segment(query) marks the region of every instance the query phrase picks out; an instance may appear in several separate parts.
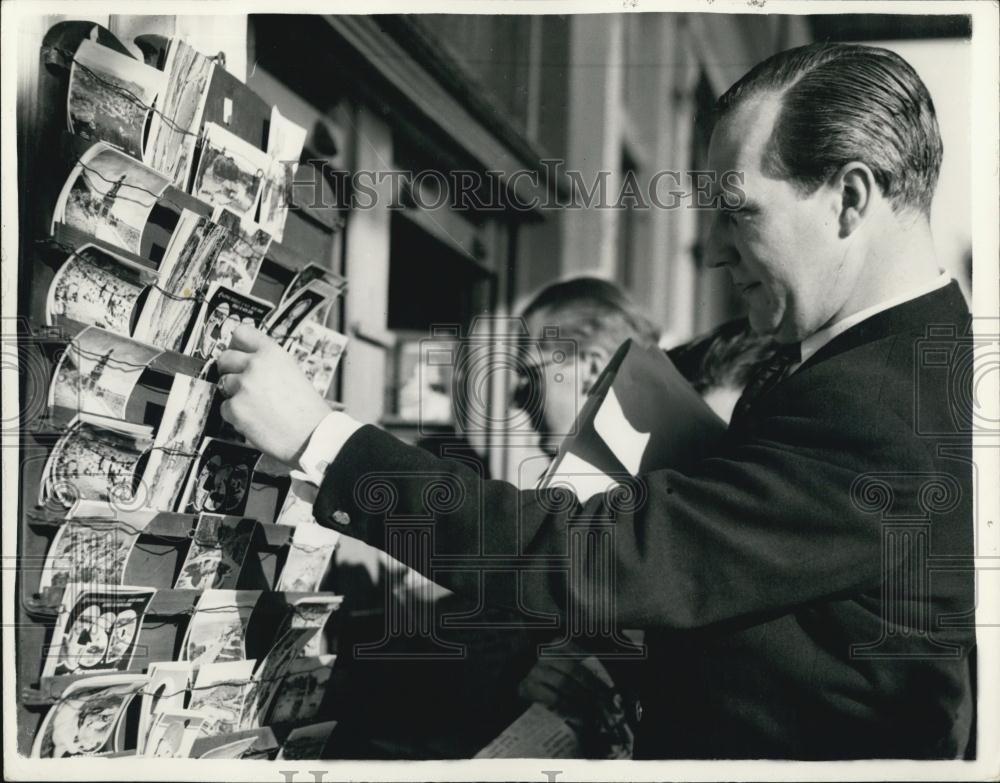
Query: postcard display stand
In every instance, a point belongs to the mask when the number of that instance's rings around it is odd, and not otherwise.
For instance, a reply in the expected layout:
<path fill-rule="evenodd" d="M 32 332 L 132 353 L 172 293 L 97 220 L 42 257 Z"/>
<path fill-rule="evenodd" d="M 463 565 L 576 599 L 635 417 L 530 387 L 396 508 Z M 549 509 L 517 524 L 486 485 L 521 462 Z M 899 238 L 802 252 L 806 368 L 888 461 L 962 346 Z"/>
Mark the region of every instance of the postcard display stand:
<path fill-rule="evenodd" d="M 316 172 L 274 162 L 299 159 L 305 135 L 222 67 L 179 41 L 151 36 L 137 38 L 141 61 L 107 30 L 90 22 L 61 22 L 49 30 L 42 45 L 35 127 L 31 175 L 20 177 L 22 213 L 18 337 L 22 399 L 16 632 L 19 752 L 48 756 L 316 757 L 332 727 L 315 717 L 334 658 L 328 652 L 340 597 L 322 590 L 336 537 L 312 521 L 305 486 L 284 468 L 253 451 L 220 417 L 211 362 L 235 324 L 249 319 L 276 336 L 331 399 L 336 364 L 315 359 L 341 335 L 329 327 L 342 321 L 339 296 L 347 282 L 332 269 L 342 263 L 341 211 L 300 204 L 294 183 L 317 182 Z M 275 182 L 282 182 L 286 209 L 275 208 Z"/>

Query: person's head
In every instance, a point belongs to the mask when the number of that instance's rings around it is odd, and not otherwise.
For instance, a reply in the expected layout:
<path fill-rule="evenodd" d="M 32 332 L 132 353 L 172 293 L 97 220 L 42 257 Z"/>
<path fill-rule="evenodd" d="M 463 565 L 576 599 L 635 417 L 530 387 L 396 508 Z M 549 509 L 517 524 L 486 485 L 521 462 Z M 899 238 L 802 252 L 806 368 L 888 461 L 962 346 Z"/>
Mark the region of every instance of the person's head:
<path fill-rule="evenodd" d="M 659 330 L 636 307 L 619 287 L 608 281 L 592 277 L 578 277 L 549 285 L 533 296 L 521 313 L 531 337 L 538 342 L 539 352 L 529 352 L 519 369 L 521 388 L 534 385 L 540 403 L 533 412 L 533 424 L 540 433 L 558 438 L 570 432 L 583 399 L 617 348 L 628 338 L 645 345 L 657 345 Z M 548 360 L 567 346 L 573 346 L 574 354 L 568 362 L 553 362 Z"/>
<path fill-rule="evenodd" d="M 733 281 L 747 301 L 752 328 L 786 343 L 802 339 L 833 320 L 866 306 L 866 296 L 875 296 L 885 275 L 899 275 L 888 263 L 898 243 L 913 227 L 925 232 L 942 157 L 942 145 L 931 97 L 915 71 L 899 56 L 882 48 L 841 44 L 814 44 L 778 53 L 755 67 L 718 99 L 716 124 L 709 149 L 709 167 L 717 173 L 723 197 L 711 240 L 710 264 L 729 268 Z M 741 197 L 725 187 L 724 172 L 742 172 Z"/>

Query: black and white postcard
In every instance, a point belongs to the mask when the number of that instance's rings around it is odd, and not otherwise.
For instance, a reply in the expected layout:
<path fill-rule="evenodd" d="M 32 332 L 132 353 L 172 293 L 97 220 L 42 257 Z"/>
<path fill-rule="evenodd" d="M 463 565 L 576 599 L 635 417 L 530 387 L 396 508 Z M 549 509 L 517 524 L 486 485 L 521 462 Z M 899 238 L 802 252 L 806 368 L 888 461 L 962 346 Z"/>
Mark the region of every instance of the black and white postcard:
<path fill-rule="evenodd" d="M 312 592 L 319 589 L 339 540 L 340 534 L 317 523 L 297 525 L 290 541 L 288 554 L 278 579 L 276 589 L 288 592 Z"/>
<path fill-rule="evenodd" d="M 149 509 L 173 511 L 185 487 L 185 480 L 198 455 L 198 446 L 202 438 L 215 392 L 215 385 L 180 373 L 174 377 L 142 477 L 139 491 Z"/>
<path fill-rule="evenodd" d="M 40 578 L 39 591 L 43 591 L 50 587 L 70 587 L 76 591 L 94 590 L 104 586 L 121 584 L 130 554 L 140 531 L 125 522 L 114 520 L 82 520 L 70 519 L 61 525 L 49 548 Z"/>
<path fill-rule="evenodd" d="M 242 323 L 257 328 L 261 326 L 273 308 L 271 302 L 246 294 L 240 293 L 232 288 L 215 282 L 209 288 L 193 326 L 184 352 L 207 361 L 215 360 L 228 346 L 234 329 Z"/>
<path fill-rule="evenodd" d="M 49 392 L 49 405 L 120 419 L 125 416 L 128 401 L 137 382 L 152 360 L 162 352 L 158 349 L 97 327 L 88 327 L 77 334 L 64 351 L 54 372 Z"/>
<path fill-rule="evenodd" d="M 202 513 L 199 518 L 194 537 L 174 586 L 178 588 L 211 589 L 235 589 L 257 523 L 253 519 Z"/>
<path fill-rule="evenodd" d="M 240 725 L 250 680 L 256 661 L 251 659 L 211 663 L 199 666 L 188 709 L 206 719 L 200 730 L 200 736 L 215 736 L 234 732 Z"/>
<path fill-rule="evenodd" d="M 155 716 L 145 741 L 142 756 L 160 758 L 187 758 L 195 741 L 201 736 L 202 728 L 209 719 L 205 713 L 189 709 L 177 709 L 162 710 Z"/>
<path fill-rule="evenodd" d="M 155 588 L 107 586 L 78 593 L 66 591 L 56 622 L 55 630 L 45 660 L 42 672 L 42 677 L 72 674 L 88 674 L 125 671 L 129 668 L 139 637 L 144 613 L 156 592 Z"/>
<path fill-rule="evenodd" d="M 166 87 L 156 105 L 156 111 L 152 116 L 144 159 L 147 164 L 167 176 L 171 184 L 186 191 L 215 63 L 180 38 L 172 38 L 169 44 L 164 71 L 166 78 Z"/>
<path fill-rule="evenodd" d="M 215 438 L 205 438 L 199 451 L 199 459 L 189 476 L 180 509 L 186 513 L 207 512 L 217 514 L 241 515 L 246 508 L 255 467 L 262 454 L 255 449 Z"/>
<path fill-rule="evenodd" d="M 331 616 L 342 604 L 344 597 L 330 593 L 318 593 L 314 595 L 297 599 L 290 607 L 276 635 L 276 640 L 253 674 L 253 680 L 241 728 L 251 728 L 258 725 L 261 716 L 265 715 L 283 678 L 294 660 L 303 655 L 312 640 L 322 632 Z"/>
<path fill-rule="evenodd" d="M 57 271 L 49 288 L 46 305 L 46 323 L 53 326 L 57 316 L 100 327 L 122 335 L 131 335 L 131 327 L 137 316 L 136 307 L 141 295 L 156 279 L 156 274 L 152 269 L 144 267 L 91 245 L 84 245 L 73 252 Z"/>
<path fill-rule="evenodd" d="M 262 186 L 260 209 L 260 225 L 273 236 L 276 241 L 281 242 L 288 211 L 291 188 L 307 135 L 307 130 L 283 116 L 278 107 L 274 106 L 271 113 L 267 150 L 269 167 Z"/>
<path fill-rule="evenodd" d="M 272 314 L 265 324 L 268 334 L 281 345 L 286 345 L 301 323 L 308 318 L 321 319 L 337 294 L 337 290 L 322 280 L 313 280 L 296 291 L 293 295 L 286 298 Z"/>
<path fill-rule="evenodd" d="M 103 141 L 113 145 L 134 158 L 142 159 L 144 130 L 147 118 L 158 95 L 162 93 L 166 81 L 164 73 L 128 55 L 120 53 L 89 40 L 84 40 L 76 50 L 70 72 L 68 95 L 68 114 L 70 131 L 96 141 Z"/>
<path fill-rule="evenodd" d="M 116 729 L 126 708 L 148 681 L 144 674 L 116 674 L 89 677 L 70 683 L 57 702 L 49 709 L 36 735 L 30 755 L 34 758 L 54 759 L 81 756 L 91 756 L 109 750 Z"/>
<path fill-rule="evenodd" d="M 66 432 L 54 446 L 45 466 L 39 494 L 39 506 L 52 502 L 71 509 L 80 500 L 127 505 L 134 498 L 136 477 L 135 471 L 140 459 L 152 443 L 152 431 L 150 427 L 90 414 L 80 414 L 68 425 Z"/>
<path fill-rule="evenodd" d="M 279 307 L 283 307 L 299 291 L 315 281 L 331 286 L 330 296 L 331 300 L 336 298 L 346 288 L 346 282 L 334 274 L 324 266 L 314 263 L 309 263 L 298 270 L 284 291 L 279 302 Z"/>
<path fill-rule="evenodd" d="M 206 589 L 201 595 L 188 626 L 182 645 L 182 657 L 197 667 L 209 663 L 239 660 L 246 657 L 245 636 L 250 616 L 260 596 L 260 591 L 253 591 L 226 589 Z"/>
<path fill-rule="evenodd" d="M 200 305 L 199 299 L 204 293 L 211 270 L 222 249 L 234 240 L 228 228 L 190 210 L 183 210 L 171 236 L 158 271 L 157 287 L 150 292 L 134 330 L 134 337 L 169 350 L 180 351 L 184 346 L 184 338 L 191 320 Z"/>
<path fill-rule="evenodd" d="M 331 654 L 310 657 L 301 657 L 294 659 L 288 667 L 287 672 L 275 692 L 269 713 L 265 718 L 266 724 L 275 724 L 314 719 L 318 714 L 326 693 L 327 686 L 332 675 L 336 656 Z"/>
<path fill-rule="evenodd" d="M 250 294 L 272 241 L 272 236 L 266 229 L 249 219 L 240 217 L 225 207 L 218 207 L 213 211 L 212 221 L 224 226 L 230 231 L 231 237 L 222 247 L 211 269 L 207 279 L 207 284 L 218 283 L 244 294 Z"/>
<path fill-rule="evenodd" d="M 247 736 L 242 736 L 225 742 L 226 735 L 222 735 L 216 738 L 220 741 L 209 749 L 199 753 L 196 758 L 205 759 L 239 759 L 244 757 L 258 741 L 259 737 L 256 733 L 252 733 Z"/>
<path fill-rule="evenodd" d="M 336 721 L 327 721 L 293 729 L 282 744 L 276 758 L 284 760 L 302 760 L 319 759 L 323 757 L 323 752 L 337 723 Z"/>
<path fill-rule="evenodd" d="M 317 486 L 306 479 L 305 474 L 292 470 L 290 474 L 290 485 L 283 501 L 281 509 L 275 521 L 279 524 L 294 527 L 300 525 L 308 525 L 317 524 L 313 514 L 313 507 L 317 494 Z"/>
<path fill-rule="evenodd" d="M 265 171 L 269 169 L 267 153 L 234 134 L 218 124 L 209 122 L 205 124 L 201 150 L 192 190 L 193 195 L 215 207 L 223 207 L 235 213 L 241 218 L 254 218 Z"/>
<path fill-rule="evenodd" d="M 166 177 L 141 163 L 131 156 L 104 143 L 98 143 L 87 149 L 74 168 L 64 186 L 54 210 L 53 223 L 60 222 L 133 253 L 140 252 L 142 234 L 152 208 L 169 183 Z"/>
<path fill-rule="evenodd" d="M 286 350 L 294 356 L 299 367 L 320 395 L 326 396 L 332 384 L 336 371 L 348 342 L 347 336 L 307 318 L 299 323 L 285 344 Z"/>
<path fill-rule="evenodd" d="M 143 689 L 137 731 L 137 750 L 141 756 L 144 752 L 150 731 L 161 713 L 183 709 L 188 695 L 188 690 L 193 681 L 195 670 L 191 662 L 181 661 L 151 662 L 147 669 L 148 683 Z"/>

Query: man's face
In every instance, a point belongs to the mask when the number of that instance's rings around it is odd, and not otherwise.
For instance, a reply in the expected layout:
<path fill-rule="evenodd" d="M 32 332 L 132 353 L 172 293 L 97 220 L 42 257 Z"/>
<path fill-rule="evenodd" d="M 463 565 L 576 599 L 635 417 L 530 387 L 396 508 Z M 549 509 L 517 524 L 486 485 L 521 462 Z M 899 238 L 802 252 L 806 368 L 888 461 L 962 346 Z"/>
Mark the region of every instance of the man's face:
<path fill-rule="evenodd" d="M 780 342 L 795 342 L 823 327 L 840 309 L 850 292 L 855 278 L 847 263 L 846 245 L 840 237 L 839 218 L 842 196 L 833 186 L 823 185 L 810 195 L 803 195 L 791 182 L 763 173 L 763 157 L 780 104 L 775 96 L 766 96 L 746 102 L 721 121 L 713 133 L 709 151 L 709 167 L 720 177 L 727 171 L 743 172 L 745 201 L 734 208 L 721 207 L 710 242 L 710 266 L 727 266 L 734 284 L 748 305 L 750 324 L 756 333 L 772 335 Z"/>

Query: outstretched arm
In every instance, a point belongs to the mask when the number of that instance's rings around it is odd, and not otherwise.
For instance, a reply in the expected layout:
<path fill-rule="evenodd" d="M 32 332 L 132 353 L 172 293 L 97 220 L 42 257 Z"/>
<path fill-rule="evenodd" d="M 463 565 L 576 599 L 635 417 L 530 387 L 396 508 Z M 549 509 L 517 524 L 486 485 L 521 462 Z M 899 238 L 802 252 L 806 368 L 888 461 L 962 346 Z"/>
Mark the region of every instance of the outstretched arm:
<path fill-rule="evenodd" d="M 449 587 L 463 589 L 456 576 L 498 557 L 517 563 L 525 590 L 537 610 L 600 617 L 610 609 L 621 626 L 688 628 L 772 613 L 847 591 L 877 587 L 881 579 L 879 516 L 864 513 L 852 499 L 852 485 L 860 473 L 887 465 L 912 463 L 914 456 L 899 454 L 898 420 L 887 415 L 876 428 L 839 434 L 832 447 L 817 449 L 816 442 L 830 441 L 831 422 L 819 411 L 786 410 L 767 421 L 767 439 L 729 434 L 717 454 L 686 475 L 669 469 L 650 473 L 582 505 L 559 490 L 521 491 L 503 481 L 484 481 L 469 467 L 406 445 L 374 426 L 344 426 L 350 417 L 330 412 L 280 348 L 254 330 L 234 333 L 234 348 L 220 359 L 225 416 L 259 448 L 294 465 L 320 421 L 330 421 L 347 435 L 342 446 L 334 443 L 313 511 L 319 522 L 385 550 L 389 525 L 400 520 L 433 524 L 433 557 L 429 562 L 416 551 L 391 553 Z M 848 394 L 833 405 L 826 393 L 825 409 L 852 404 Z"/>

